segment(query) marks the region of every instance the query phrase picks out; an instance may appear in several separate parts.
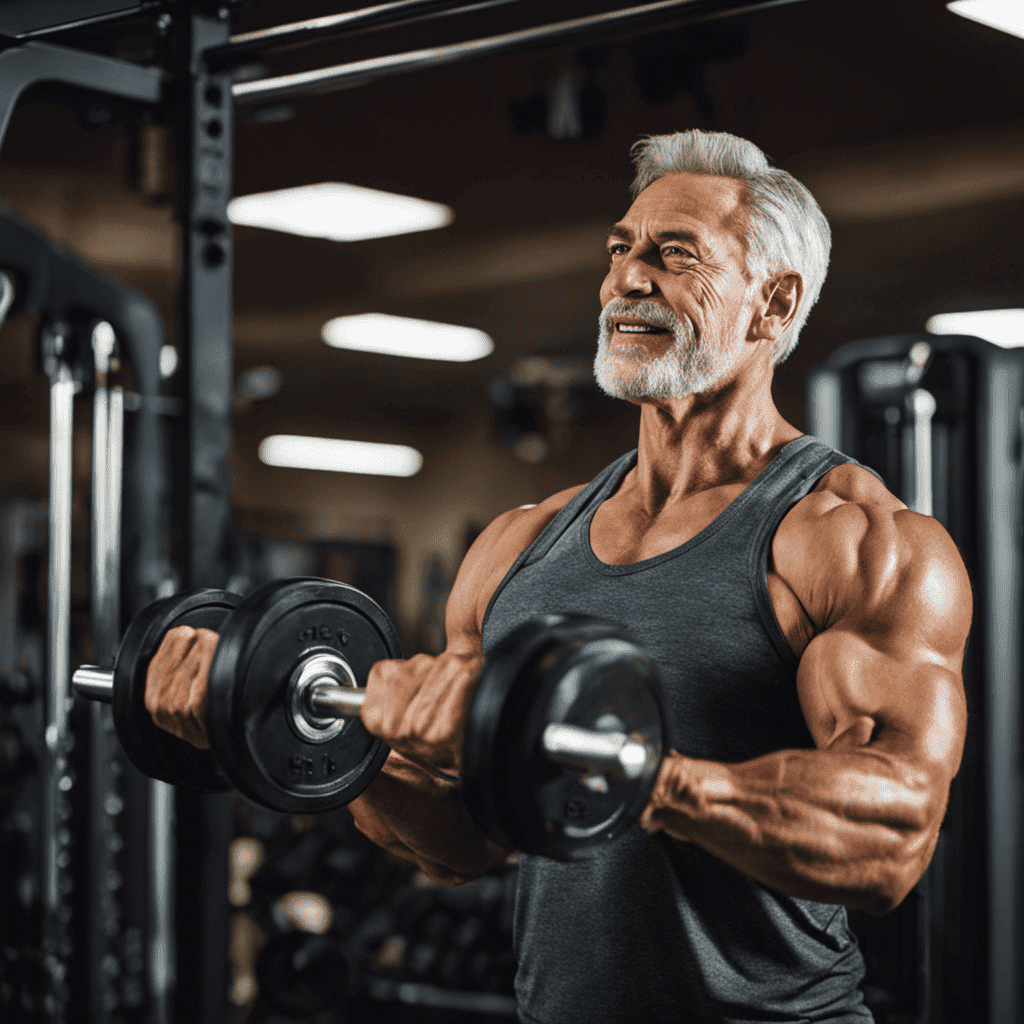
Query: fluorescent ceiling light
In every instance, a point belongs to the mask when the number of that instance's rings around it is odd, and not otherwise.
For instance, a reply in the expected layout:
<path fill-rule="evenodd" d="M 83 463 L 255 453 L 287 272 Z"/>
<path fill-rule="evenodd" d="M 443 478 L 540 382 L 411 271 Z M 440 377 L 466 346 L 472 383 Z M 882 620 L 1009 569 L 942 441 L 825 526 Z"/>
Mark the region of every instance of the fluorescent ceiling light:
<path fill-rule="evenodd" d="M 259 444 L 258 454 L 261 461 L 272 466 L 364 474 L 408 477 L 418 472 L 423 462 L 422 454 L 409 446 L 291 435 L 271 435 Z"/>
<path fill-rule="evenodd" d="M 936 334 L 963 334 L 978 337 L 1004 348 L 1013 348 L 1024 347 L 1024 309 L 1012 308 L 969 312 L 958 312 L 937 314 L 929 318 L 926 324 L 926 330 Z"/>
<path fill-rule="evenodd" d="M 1024 38 L 1024 6 L 1020 0 L 956 0 L 947 4 L 947 8 L 955 14 L 971 19 L 995 29 Z"/>
<path fill-rule="evenodd" d="M 417 358 L 456 361 L 469 361 L 485 357 L 493 351 L 493 342 L 487 334 L 477 329 L 416 319 L 374 313 L 334 318 L 323 326 L 322 335 L 324 342 L 334 347 Z"/>
<path fill-rule="evenodd" d="M 353 241 L 439 228 L 453 222 L 454 212 L 442 204 L 348 184 L 327 182 L 233 198 L 228 205 L 228 216 L 233 223 L 340 241 Z"/>

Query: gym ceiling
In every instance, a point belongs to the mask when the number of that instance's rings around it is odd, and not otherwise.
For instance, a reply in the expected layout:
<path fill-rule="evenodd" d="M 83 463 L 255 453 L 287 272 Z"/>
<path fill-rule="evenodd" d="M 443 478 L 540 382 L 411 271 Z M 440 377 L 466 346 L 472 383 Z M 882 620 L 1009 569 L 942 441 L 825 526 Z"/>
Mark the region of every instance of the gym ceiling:
<path fill-rule="evenodd" d="M 421 444 L 483 415 L 494 379 L 522 376 L 523 358 L 540 355 L 584 376 L 592 359 L 606 228 L 628 207 L 629 147 L 639 135 L 697 127 L 726 130 L 750 138 L 811 188 L 833 225 L 834 243 L 830 277 L 794 356 L 777 372 L 775 393 L 783 414 L 804 427 L 803 376 L 835 347 L 848 340 L 921 329 L 932 312 L 1024 305 L 1024 88 L 1024 41 L 956 16 L 939 0 L 799 0 L 751 13 L 654 34 L 477 59 L 324 95 L 238 108 L 235 150 L 236 196 L 323 181 L 346 182 L 445 203 L 455 211 L 454 223 L 443 229 L 344 244 L 246 227 L 235 227 L 235 376 L 260 365 L 279 369 L 283 386 L 273 397 L 237 405 L 235 466 L 253 463 L 258 438 L 277 431 Z M 177 243 L 170 205 L 161 199 L 172 172 L 158 130 L 131 138 L 96 98 L 76 110 L 31 92 L 18 107 L 0 158 L 0 201 L 99 269 L 143 291 L 164 310 L 172 337 Z M 631 5 L 624 0 L 521 2 L 262 55 L 263 74 L 276 75 L 470 39 Z M 320 341 L 320 328 L 330 317 L 367 311 L 480 327 L 495 340 L 491 356 L 465 363 L 405 359 L 337 350 Z M 13 331 L 0 370 L 0 432 L 40 430 L 40 474 L 45 466 L 46 378 L 32 365 L 32 331 Z M 364 3 L 256 1 L 229 3 L 234 34 L 357 8 Z M 543 125 L 543 104 L 564 72 L 588 92 L 587 133 L 581 138 L 552 138 Z M 141 17 L 136 24 L 68 32 L 51 40 L 144 61 L 153 33 Z M 631 445 L 635 409 L 594 395 L 588 423 L 623 450 Z"/>

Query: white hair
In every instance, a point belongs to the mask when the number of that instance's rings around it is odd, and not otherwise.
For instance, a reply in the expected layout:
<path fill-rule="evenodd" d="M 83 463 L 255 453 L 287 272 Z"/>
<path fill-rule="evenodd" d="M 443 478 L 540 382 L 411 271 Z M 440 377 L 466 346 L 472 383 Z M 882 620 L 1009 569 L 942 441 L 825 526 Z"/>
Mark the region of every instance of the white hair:
<path fill-rule="evenodd" d="M 795 269 L 803 279 L 803 296 L 792 324 L 777 341 L 773 361 L 780 364 L 795 349 L 801 328 L 818 297 L 827 273 L 832 236 L 827 220 L 810 192 L 788 172 L 770 166 L 767 157 L 754 143 L 724 132 L 709 132 L 693 129 L 672 134 L 642 137 L 630 150 L 637 170 L 631 191 L 634 198 L 656 180 L 671 173 L 689 172 L 725 176 L 739 180 L 744 185 L 748 219 L 745 235 L 747 269 L 753 286 L 782 270 Z"/>

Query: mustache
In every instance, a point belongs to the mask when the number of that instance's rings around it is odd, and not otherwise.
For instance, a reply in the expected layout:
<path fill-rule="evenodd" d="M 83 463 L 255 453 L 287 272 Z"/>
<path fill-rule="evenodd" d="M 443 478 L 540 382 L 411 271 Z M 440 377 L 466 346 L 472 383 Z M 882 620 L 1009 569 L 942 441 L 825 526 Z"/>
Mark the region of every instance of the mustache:
<path fill-rule="evenodd" d="M 614 325 L 613 320 L 618 317 L 629 316 L 636 317 L 655 327 L 659 327 L 674 333 L 683 327 L 682 321 L 670 310 L 652 300 L 617 298 L 610 301 L 602 310 L 599 321 L 601 329 L 607 334 L 611 333 Z"/>

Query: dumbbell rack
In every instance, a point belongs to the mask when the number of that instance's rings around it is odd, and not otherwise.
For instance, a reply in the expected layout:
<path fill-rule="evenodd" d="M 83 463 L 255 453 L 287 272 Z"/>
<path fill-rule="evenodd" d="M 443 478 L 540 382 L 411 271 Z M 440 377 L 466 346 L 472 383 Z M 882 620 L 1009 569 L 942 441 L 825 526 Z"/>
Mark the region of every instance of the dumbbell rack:
<path fill-rule="evenodd" d="M 476 881 L 452 890 L 437 886 L 410 865 L 397 865 L 355 830 L 345 812 L 312 819 L 293 818 L 242 802 L 237 843 L 260 849 L 263 859 L 257 871 L 233 877 L 238 912 L 261 929 L 265 941 L 261 951 L 240 952 L 233 966 L 235 987 L 253 993 L 252 1019 L 262 1020 L 265 1013 L 290 1011 L 289 1018 L 324 1021 L 351 1019 L 414 1020 L 418 1007 L 429 1013 L 444 1010 L 452 1020 L 515 1020 L 516 1006 L 512 990 L 511 931 L 517 869 L 514 863 L 501 866 Z M 326 933 L 302 932 L 302 922 L 284 909 L 296 891 L 322 893 L 332 906 L 333 918 Z M 311 964 L 309 976 L 292 967 L 294 955 Z"/>

